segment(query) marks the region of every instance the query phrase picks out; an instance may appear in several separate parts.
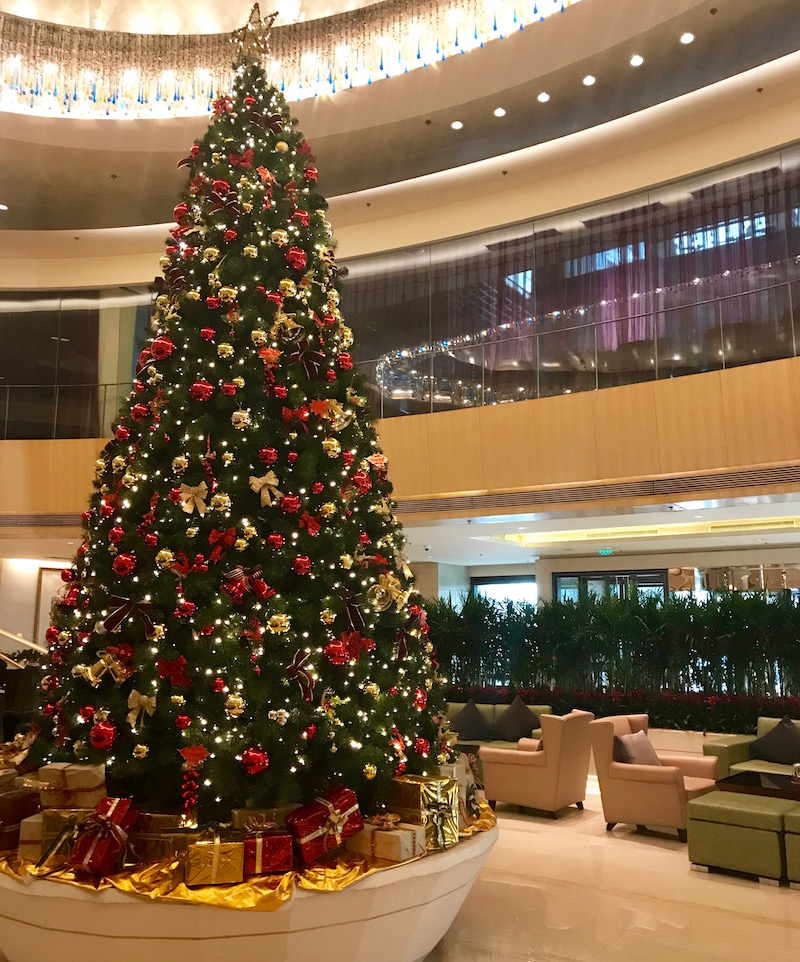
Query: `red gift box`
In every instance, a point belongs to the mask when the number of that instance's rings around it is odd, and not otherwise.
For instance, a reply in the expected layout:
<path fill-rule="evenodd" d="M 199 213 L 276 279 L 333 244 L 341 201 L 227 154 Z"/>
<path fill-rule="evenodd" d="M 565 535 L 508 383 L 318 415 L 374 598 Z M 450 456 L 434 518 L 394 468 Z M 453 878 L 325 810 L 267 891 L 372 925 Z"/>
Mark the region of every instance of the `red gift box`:
<path fill-rule="evenodd" d="M 139 810 L 130 800 L 106 797 L 96 807 L 95 812 L 81 827 L 80 832 L 68 861 L 70 867 L 78 871 L 99 875 L 107 875 L 115 870 L 127 846 L 129 831 L 136 822 L 140 814 Z"/>
<path fill-rule="evenodd" d="M 259 832 L 247 836 L 244 840 L 244 875 L 248 876 L 283 873 L 291 871 L 293 867 L 292 836 L 288 832 L 277 829 L 273 831 Z"/>
<path fill-rule="evenodd" d="M 333 789 L 291 813 L 286 818 L 286 825 L 295 840 L 302 859 L 307 863 L 312 863 L 327 852 L 339 846 L 348 838 L 362 830 L 363 820 L 355 793 L 343 785 Z"/>

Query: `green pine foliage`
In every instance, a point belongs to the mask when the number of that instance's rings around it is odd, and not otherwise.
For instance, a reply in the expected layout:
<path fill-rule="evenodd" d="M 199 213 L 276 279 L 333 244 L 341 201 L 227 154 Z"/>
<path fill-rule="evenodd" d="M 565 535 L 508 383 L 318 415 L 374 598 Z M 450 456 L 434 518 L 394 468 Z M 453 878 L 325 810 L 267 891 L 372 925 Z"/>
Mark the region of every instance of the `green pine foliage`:
<path fill-rule="evenodd" d="M 331 234 L 312 156 L 283 98 L 252 60 L 239 60 L 231 96 L 218 99 L 207 133 L 183 162 L 190 176 L 165 255 L 152 336 L 141 354 L 131 396 L 120 413 L 116 430 L 97 462 L 96 489 L 84 518 L 84 538 L 54 616 L 38 750 L 39 757 L 106 763 L 110 787 L 156 810 L 192 810 L 199 800 L 201 818 L 225 817 L 233 806 L 308 800 L 337 782 L 355 789 L 366 812 L 380 807 L 390 780 L 398 772 L 433 774 L 450 755 L 440 727 L 444 704 L 424 612 L 414 594 L 381 450 L 366 410 L 365 387 L 348 351 L 353 338 L 341 315 Z"/>

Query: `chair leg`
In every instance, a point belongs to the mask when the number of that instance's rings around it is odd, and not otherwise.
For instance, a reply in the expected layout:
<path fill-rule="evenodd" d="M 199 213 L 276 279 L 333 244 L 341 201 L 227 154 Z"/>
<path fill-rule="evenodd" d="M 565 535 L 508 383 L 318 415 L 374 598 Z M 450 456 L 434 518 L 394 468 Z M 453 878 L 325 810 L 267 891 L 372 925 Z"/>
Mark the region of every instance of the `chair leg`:
<path fill-rule="evenodd" d="M 647 827 L 646 826 L 638 823 L 636 827 L 638 832 L 642 832 L 643 833 L 647 831 Z"/>
<path fill-rule="evenodd" d="M 615 822 L 608 822 L 606 825 L 606 829 L 609 833 L 613 830 L 617 823 Z"/>
<path fill-rule="evenodd" d="M 678 837 L 681 842 L 686 843 L 687 841 L 687 829 L 682 829 L 678 828 Z"/>
<path fill-rule="evenodd" d="M 578 801 L 577 800 L 576 805 L 579 810 L 583 810 L 584 809 L 584 805 L 583 801 Z"/>
<path fill-rule="evenodd" d="M 488 804 L 493 812 L 496 808 L 497 801 L 495 800 L 488 800 Z"/>
<path fill-rule="evenodd" d="M 553 811 L 554 812 L 550 812 L 550 815 L 551 819 L 556 820 L 558 817 L 557 812 Z"/>

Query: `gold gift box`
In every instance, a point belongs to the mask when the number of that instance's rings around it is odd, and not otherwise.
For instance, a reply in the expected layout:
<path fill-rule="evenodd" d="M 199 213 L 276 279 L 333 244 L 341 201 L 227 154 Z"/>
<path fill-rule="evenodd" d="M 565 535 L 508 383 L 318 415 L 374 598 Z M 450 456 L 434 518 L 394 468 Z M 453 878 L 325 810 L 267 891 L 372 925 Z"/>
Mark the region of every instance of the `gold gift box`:
<path fill-rule="evenodd" d="M 180 827 L 181 816 L 177 814 L 142 813 L 129 836 L 130 846 L 128 860 L 133 864 L 139 864 L 160 861 L 186 849 L 188 842 L 195 840 L 173 834 L 174 830 Z"/>
<path fill-rule="evenodd" d="M 189 845 L 186 852 L 185 879 L 187 886 L 196 886 L 241 883 L 244 877 L 244 847 L 242 842 L 226 842 L 216 837 L 214 840 L 195 842 Z"/>
<path fill-rule="evenodd" d="M 243 808 L 233 809 L 231 815 L 231 825 L 233 829 L 246 832 L 253 832 L 259 830 L 259 827 L 265 823 L 274 823 L 279 826 L 284 826 L 287 815 L 299 808 L 299 803 L 278 806 L 271 808 Z"/>
<path fill-rule="evenodd" d="M 425 826 L 427 851 L 436 851 L 454 846 L 459 842 L 459 794 L 457 781 L 451 778 L 411 775 L 393 778 L 390 794 L 390 809 L 400 815 L 403 821 Z"/>

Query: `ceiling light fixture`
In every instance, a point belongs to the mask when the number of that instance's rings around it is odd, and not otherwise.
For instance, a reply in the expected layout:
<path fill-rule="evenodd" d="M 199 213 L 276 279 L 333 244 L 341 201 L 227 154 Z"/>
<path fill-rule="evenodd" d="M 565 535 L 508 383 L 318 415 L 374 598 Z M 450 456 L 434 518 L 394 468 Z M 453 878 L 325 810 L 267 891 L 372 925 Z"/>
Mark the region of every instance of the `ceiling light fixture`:
<path fill-rule="evenodd" d="M 596 81 L 596 79 L 593 75 L 589 74 L 584 77 L 582 81 L 583 85 L 588 87 L 594 85 Z"/>
<path fill-rule="evenodd" d="M 451 123 L 451 128 L 455 130 L 459 130 L 463 128 L 463 124 L 461 121 L 457 120 Z"/>
<path fill-rule="evenodd" d="M 638 54 L 634 54 L 630 59 L 631 66 L 636 67 L 640 66 L 644 63 L 644 58 Z"/>
<path fill-rule="evenodd" d="M 680 42 L 685 45 L 691 44 L 694 41 L 695 37 L 691 32 L 686 32 L 680 36 Z"/>
<path fill-rule="evenodd" d="M 6 211 L 8 210 L 8 206 L 5 204 L 0 204 L 0 211 Z"/>
<path fill-rule="evenodd" d="M 504 117 L 506 113 L 505 109 L 501 107 L 497 107 L 494 111 L 494 116 L 500 118 Z"/>
<path fill-rule="evenodd" d="M 550 100 L 550 96 L 547 92 L 543 91 L 538 94 L 537 99 L 540 103 L 545 103 Z"/>

